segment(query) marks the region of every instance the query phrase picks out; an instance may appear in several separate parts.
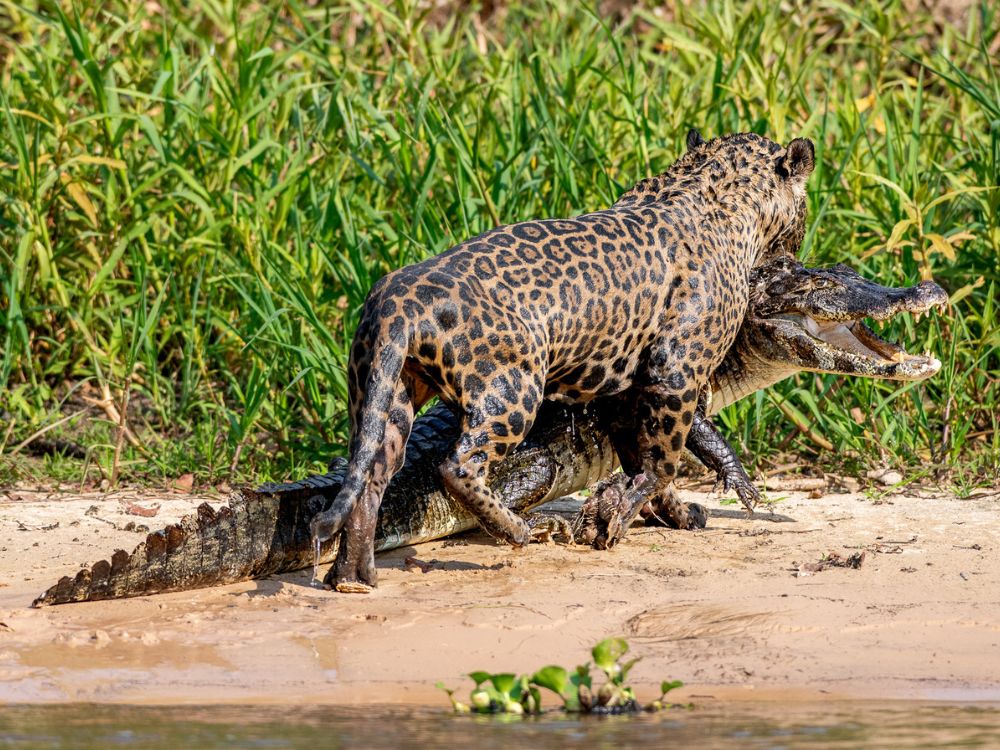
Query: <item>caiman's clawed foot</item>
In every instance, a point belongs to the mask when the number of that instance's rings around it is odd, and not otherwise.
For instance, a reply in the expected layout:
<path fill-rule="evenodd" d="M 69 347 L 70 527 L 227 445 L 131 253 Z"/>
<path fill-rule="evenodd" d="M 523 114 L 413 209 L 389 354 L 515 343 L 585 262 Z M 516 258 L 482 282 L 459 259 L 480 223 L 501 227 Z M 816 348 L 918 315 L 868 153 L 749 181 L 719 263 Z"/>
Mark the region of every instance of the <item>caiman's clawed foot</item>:
<path fill-rule="evenodd" d="M 597 484 L 591 495 L 584 504 L 574 524 L 574 536 L 577 543 L 588 544 L 596 549 L 610 549 L 622 539 L 642 506 L 648 502 L 648 494 L 654 486 L 641 475 L 632 480 L 623 474 L 617 474 Z"/>
<path fill-rule="evenodd" d="M 717 491 L 721 488 L 723 492 L 735 491 L 740 500 L 748 512 L 753 512 L 757 504 L 763 499 L 740 463 L 730 465 L 719 471 L 713 491 Z"/>
<path fill-rule="evenodd" d="M 530 531 L 531 543 L 548 543 L 554 541 L 561 541 L 571 545 L 574 541 L 574 532 L 573 525 L 566 519 L 559 515 L 537 512 L 524 517 Z"/>
<path fill-rule="evenodd" d="M 678 499 L 672 487 L 664 494 L 653 499 L 641 510 L 647 526 L 665 526 L 676 529 L 687 530 L 704 529 L 707 524 L 708 514 L 706 509 L 698 503 L 687 504 Z"/>

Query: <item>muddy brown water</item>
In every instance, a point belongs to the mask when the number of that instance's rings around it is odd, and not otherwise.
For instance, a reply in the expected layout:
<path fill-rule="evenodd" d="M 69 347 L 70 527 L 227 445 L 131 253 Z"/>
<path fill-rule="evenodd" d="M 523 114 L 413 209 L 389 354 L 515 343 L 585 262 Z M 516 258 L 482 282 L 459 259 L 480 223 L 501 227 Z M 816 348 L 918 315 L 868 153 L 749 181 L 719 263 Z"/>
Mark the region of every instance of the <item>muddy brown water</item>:
<path fill-rule="evenodd" d="M 1000 746 L 1000 704 L 958 704 L 833 702 L 784 706 L 775 703 L 724 705 L 716 703 L 635 716 L 599 717 L 571 717 L 556 711 L 532 718 L 457 716 L 443 710 L 378 707 L 360 708 L 319 707 L 296 709 L 262 706 L 157 707 L 90 705 L 0 706 L 0 748 L 294 748 L 359 747 L 404 749 L 413 747 L 538 748 L 633 748 L 673 746 L 706 748 L 891 748 L 895 749 L 945 747 L 992 748 Z"/>

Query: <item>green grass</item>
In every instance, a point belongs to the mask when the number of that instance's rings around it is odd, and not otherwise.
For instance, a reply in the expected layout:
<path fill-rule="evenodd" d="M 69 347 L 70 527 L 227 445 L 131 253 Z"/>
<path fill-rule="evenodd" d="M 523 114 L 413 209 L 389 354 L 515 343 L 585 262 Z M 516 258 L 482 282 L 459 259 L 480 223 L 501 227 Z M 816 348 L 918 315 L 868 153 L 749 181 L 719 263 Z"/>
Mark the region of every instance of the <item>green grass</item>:
<path fill-rule="evenodd" d="M 845 262 L 888 284 L 934 278 L 952 294 L 952 312 L 915 327 L 909 318 L 893 322 L 888 333 L 912 349 L 936 351 L 945 367 L 930 383 L 911 385 L 802 375 L 728 409 L 718 420 L 751 464 L 780 449 L 817 457 L 824 467 L 896 465 L 911 473 L 931 469 L 963 489 L 996 478 L 1000 457 L 1000 330 L 996 305 L 1000 276 L 1000 134 L 1000 10 L 984 1 L 955 26 L 891 0 L 856 7 L 836 1 L 803 4 L 708 2 L 667 15 L 640 8 L 623 17 L 606 17 L 570 1 L 500 5 L 497 14 L 426 12 L 420 3 L 234 3 L 226 0 L 72 3 L 0 1 L 0 481 L 35 471 L 12 448 L 66 414 L 87 409 L 82 397 L 132 401 L 125 424 L 91 410 L 47 434 L 75 439 L 91 451 L 90 475 L 110 476 L 117 448 L 127 477 L 159 478 L 191 470 L 203 481 L 300 474 L 342 451 L 346 429 L 344 362 L 360 304 L 373 281 L 389 270 L 431 255 L 499 223 L 541 216 L 568 216 L 608 205 L 632 182 L 665 169 L 680 152 L 687 127 L 698 126 L 707 136 L 750 129 L 782 141 L 805 135 L 817 144 L 818 166 L 810 182 L 810 225 L 802 254 L 811 263 Z M 834 444 L 833 452 L 817 447 L 816 434 Z"/>

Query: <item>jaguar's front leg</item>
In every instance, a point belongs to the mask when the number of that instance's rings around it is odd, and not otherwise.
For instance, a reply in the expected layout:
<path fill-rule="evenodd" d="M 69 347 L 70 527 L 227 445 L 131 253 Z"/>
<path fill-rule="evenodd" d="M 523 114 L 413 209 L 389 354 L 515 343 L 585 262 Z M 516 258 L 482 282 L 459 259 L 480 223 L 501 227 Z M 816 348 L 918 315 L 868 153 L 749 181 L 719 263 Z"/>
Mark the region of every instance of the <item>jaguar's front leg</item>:
<path fill-rule="evenodd" d="M 681 529 L 704 528 L 708 514 L 701 505 L 682 503 L 673 491 L 672 482 L 677 472 L 681 452 L 695 418 L 696 395 L 701 388 L 689 374 L 694 372 L 687 363 L 676 363 L 676 370 L 656 382 L 636 386 L 614 397 L 602 400 L 596 405 L 603 429 L 608 431 L 628 481 L 619 478 L 602 484 L 585 505 L 578 522 L 577 541 L 601 548 L 612 546 L 625 532 L 639 513 L 650 524 L 660 523 Z"/>
<path fill-rule="evenodd" d="M 681 501 L 674 491 L 673 485 L 682 451 L 694 420 L 698 394 L 703 386 L 695 380 L 689 366 L 674 371 L 656 382 L 641 386 L 638 390 L 637 406 L 639 458 L 646 478 L 653 483 L 650 501 L 642 512 L 648 523 L 660 522 L 679 529 L 693 529 L 704 528 L 707 522 L 707 511 L 697 503 L 687 504 Z"/>

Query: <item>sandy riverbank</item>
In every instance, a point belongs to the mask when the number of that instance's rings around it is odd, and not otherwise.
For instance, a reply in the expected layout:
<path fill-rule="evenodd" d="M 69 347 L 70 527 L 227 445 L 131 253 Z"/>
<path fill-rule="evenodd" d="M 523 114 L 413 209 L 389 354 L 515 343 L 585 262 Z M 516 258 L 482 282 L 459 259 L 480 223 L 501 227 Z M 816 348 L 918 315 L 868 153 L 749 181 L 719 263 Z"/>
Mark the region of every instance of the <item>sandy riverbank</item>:
<path fill-rule="evenodd" d="M 682 493 L 712 509 L 709 529 L 693 533 L 635 527 L 623 544 L 608 552 L 549 544 L 515 552 L 477 534 L 379 555 L 380 587 L 372 595 L 339 595 L 309 587 L 309 571 L 230 586 L 136 599 L 29 609 L 28 603 L 47 586 L 121 547 L 131 550 L 144 534 L 123 529 L 130 522 L 156 529 L 190 511 L 205 497 L 170 493 L 52 494 L 0 490 L 0 700 L 33 702 L 98 701 L 149 703 L 444 703 L 435 681 L 465 688 L 469 670 L 528 671 L 551 662 L 571 666 L 584 661 L 593 642 L 610 635 L 623 634 L 643 661 L 632 672 L 642 697 L 662 678 L 684 680 L 684 697 L 814 699 L 818 696 L 1000 700 L 1000 494 L 981 492 L 966 501 L 943 495 L 892 496 L 876 501 L 859 494 L 833 494 L 814 500 L 798 492 L 751 517 L 711 496 Z M 846 557 L 865 551 L 860 567 L 807 570 L 830 552 Z M 128 501 L 145 508 L 161 504 L 155 518 L 126 513 Z M 405 565 L 410 556 L 430 565 Z"/>

